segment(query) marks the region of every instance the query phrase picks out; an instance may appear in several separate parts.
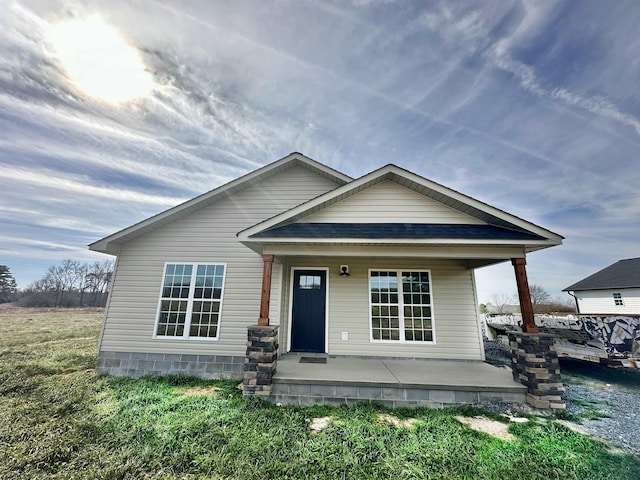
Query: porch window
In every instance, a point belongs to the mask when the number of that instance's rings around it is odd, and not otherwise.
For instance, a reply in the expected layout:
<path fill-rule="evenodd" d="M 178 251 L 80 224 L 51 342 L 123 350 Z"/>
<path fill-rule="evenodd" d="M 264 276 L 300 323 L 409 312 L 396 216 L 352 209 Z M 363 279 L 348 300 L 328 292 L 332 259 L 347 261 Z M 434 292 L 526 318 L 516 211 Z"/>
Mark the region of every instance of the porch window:
<path fill-rule="evenodd" d="M 433 320 L 429 271 L 388 271 L 370 270 L 371 337 L 373 341 L 424 342 L 433 342 Z"/>
<path fill-rule="evenodd" d="M 158 309 L 154 338 L 193 338 L 217 340 L 219 335 L 220 314 L 222 309 L 222 302 L 225 274 L 225 264 L 167 263 L 165 267 L 163 282 Z"/>
<path fill-rule="evenodd" d="M 321 289 L 321 277 L 314 275 L 300 275 L 299 282 L 299 289 Z"/>

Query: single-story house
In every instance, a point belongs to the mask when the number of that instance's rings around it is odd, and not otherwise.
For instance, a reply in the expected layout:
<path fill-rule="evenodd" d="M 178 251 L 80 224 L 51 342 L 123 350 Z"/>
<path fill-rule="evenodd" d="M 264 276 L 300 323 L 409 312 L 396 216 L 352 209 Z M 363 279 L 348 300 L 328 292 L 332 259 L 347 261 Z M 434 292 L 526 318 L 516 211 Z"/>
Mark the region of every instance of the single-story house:
<path fill-rule="evenodd" d="M 620 260 L 564 289 L 567 292 L 575 298 L 578 312 L 582 314 L 603 315 L 640 315 L 640 257 Z"/>
<path fill-rule="evenodd" d="M 563 243 L 562 236 L 392 164 L 354 179 L 299 153 L 294 153 L 193 199 L 93 243 L 89 249 L 118 257 L 99 344 L 98 372 L 133 376 L 178 373 L 214 378 L 242 378 L 247 353 L 248 325 L 279 326 L 273 330 L 279 357 L 328 357 L 334 359 L 453 360 L 480 363 L 485 359 L 473 269 L 510 260 L 514 266 L 523 312 L 531 308 L 525 269 L 526 254 Z M 339 375 L 342 367 L 335 365 L 332 374 Z M 533 329 L 533 313 L 527 324 Z M 371 377 L 387 374 L 380 370 Z M 407 372 L 410 366 L 397 364 Z"/>

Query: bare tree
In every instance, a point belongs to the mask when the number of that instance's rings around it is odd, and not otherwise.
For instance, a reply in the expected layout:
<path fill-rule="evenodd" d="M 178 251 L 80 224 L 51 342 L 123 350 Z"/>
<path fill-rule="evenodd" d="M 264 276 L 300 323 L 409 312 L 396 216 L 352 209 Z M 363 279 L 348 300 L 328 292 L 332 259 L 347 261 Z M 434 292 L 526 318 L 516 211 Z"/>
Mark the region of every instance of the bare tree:
<path fill-rule="evenodd" d="M 489 298 L 488 306 L 493 313 L 502 314 L 508 313 L 508 307 L 514 300 L 513 296 L 505 294 L 492 294 Z"/>
<path fill-rule="evenodd" d="M 33 283 L 22 292 L 19 302 L 24 306 L 63 306 L 67 307 L 76 306 L 104 306 L 110 284 L 114 263 L 108 260 L 91 264 L 83 264 L 74 260 L 65 260 L 59 265 L 54 265 L 49 268 L 43 278 Z"/>
<path fill-rule="evenodd" d="M 112 273 L 114 266 L 113 262 L 109 260 L 105 260 L 101 262 L 97 261 L 88 267 L 87 276 L 87 284 L 91 294 L 90 306 L 96 306 L 104 303 L 111 279 Z"/>
<path fill-rule="evenodd" d="M 82 264 L 75 260 L 67 259 L 57 266 L 53 266 L 48 269 L 47 274 L 55 286 L 56 292 L 56 304 L 53 306 L 70 306 L 68 296 L 69 292 L 73 291 L 78 289 L 78 285 L 82 278 L 83 274 Z"/>
<path fill-rule="evenodd" d="M 549 293 L 541 286 L 536 284 L 532 284 L 529 289 L 530 289 L 531 300 L 534 312 L 534 313 L 538 313 L 542 307 L 551 303 L 551 297 Z"/>
<path fill-rule="evenodd" d="M 79 299 L 79 305 L 82 306 L 84 305 L 84 301 L 85 293 L 87 289 L 88 271 L 89 267 L 86 263 L 81 265 L 79 264 L 76 270 L 77 276 L 78 274 L 78 279 L 76 283 L 78 290 L 80 294 Z"/>

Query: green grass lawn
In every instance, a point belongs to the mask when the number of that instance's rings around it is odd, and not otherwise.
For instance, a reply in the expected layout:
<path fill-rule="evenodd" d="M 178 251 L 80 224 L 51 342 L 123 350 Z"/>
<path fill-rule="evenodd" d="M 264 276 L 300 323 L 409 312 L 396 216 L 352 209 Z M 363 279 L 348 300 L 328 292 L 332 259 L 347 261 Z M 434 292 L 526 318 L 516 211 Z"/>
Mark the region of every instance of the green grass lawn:
<path fill-rule="evenodd" d="M 507 422 L 502 418 L 477 409 L 393 410 L 378 406 L 322 407 L 304 408 L 282 407 L 244 399 L 236 387 L 236 382 L 199 380 L 175 377 L 135 379 L 95 377 L 93 369 L 102 313 L 88 310 L 62 312 L 22 311 L 0 313 L 0 478 L 131 479 L 216 478 L 260 479 L 275 478 L 304 478 L 547 479 L 640 479 L 640 462 L 632 457 L 611 453 L 604 444 L 574 432 L 553 421 L 532 417 L 529 422 L 509 425 L 513 440 L 501 440 L 463 425 L 454 417 L 482 415 Z M 313 418 L 330 417 L 327 428 L 315 433 L 309 428 Z M 416 420 L 395 426 L 389 418 Z"/>

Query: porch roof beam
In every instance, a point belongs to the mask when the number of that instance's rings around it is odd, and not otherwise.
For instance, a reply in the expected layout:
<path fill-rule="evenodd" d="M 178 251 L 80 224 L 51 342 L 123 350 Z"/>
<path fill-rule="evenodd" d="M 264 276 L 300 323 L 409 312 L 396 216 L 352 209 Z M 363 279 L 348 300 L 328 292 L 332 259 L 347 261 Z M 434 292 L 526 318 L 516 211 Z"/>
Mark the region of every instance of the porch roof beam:
<path fill-rule="evenodd" d="M 538 328 L 535 323 L 534 314 L 531 298 L 530 290 L 527 277 L 526 268 L 526 258 L 513 258 L 512 263 L 515 274 L 521 313 L 523 322 L 522 331 L 526 333 L 538 333 Z"/>
<path fill-rule="evenodd" d="M 524 256 L 524 249 L 515 247 L 508 248 L 502 247 L 485 247 L 479 246 L 463 248 L 437 246 L 423 247 L 406 246 L 402 248 L 397 248 L 385 246 L 344 246 L 340 248 L 333 246 L 301 246 L 265 245 L 261 253 L 282 256 L 318 256 L 341 257 L 368 257 L 372 256 L 430 258 L 474 260 L 492 260 L 501 261 Z"/>

